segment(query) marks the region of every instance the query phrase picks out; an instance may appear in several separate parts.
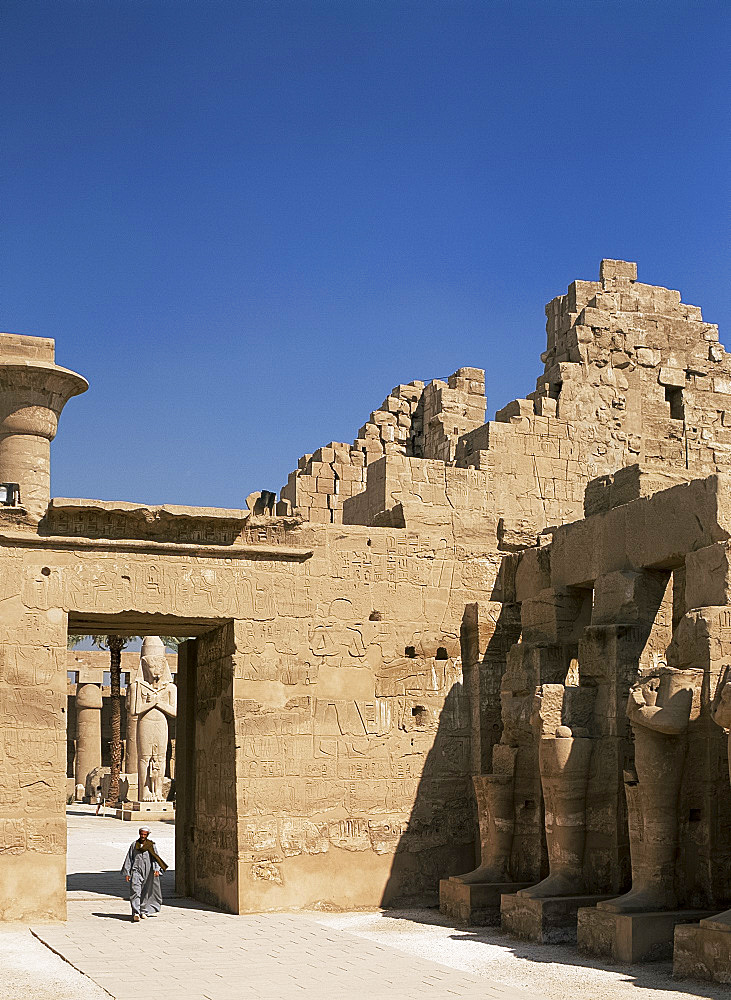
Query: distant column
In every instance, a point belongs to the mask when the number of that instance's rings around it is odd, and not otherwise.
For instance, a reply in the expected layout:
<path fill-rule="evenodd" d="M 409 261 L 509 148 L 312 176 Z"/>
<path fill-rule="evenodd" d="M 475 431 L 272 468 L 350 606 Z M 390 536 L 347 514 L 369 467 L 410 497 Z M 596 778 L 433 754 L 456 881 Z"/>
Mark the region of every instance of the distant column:
<path fill-rule="evenodd" d="M 100 686 L 92 683 L 84 683 L 77 686 L 76 702 L 77 714 L 77 739 L 75 785 L 85 785 L 87 774 L 101 765 L 101 724 L 102 692 Z"/>

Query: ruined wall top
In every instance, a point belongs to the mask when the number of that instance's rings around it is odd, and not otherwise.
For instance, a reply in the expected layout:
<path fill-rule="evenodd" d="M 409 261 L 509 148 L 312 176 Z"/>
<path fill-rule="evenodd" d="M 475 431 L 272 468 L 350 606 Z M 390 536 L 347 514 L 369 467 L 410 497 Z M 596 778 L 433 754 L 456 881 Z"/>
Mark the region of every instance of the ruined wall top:
<path fill-rule="evenodd" d="M 614 367 L 626 367 L 633 359 L 643 367 L 652 367 L 662 362 L 675 369 L 684 369 L 690 363 L 702 365 L 721 360 L 718 350 L 709 351 L 709 345 L 718 341 L 717 327 L 703 322 L 700 307 L 684 304 L 679 291 L 637 282 L 637 263 L 605 259 L 600 264 L 600 281 L 574 281 L 565 293 L 551 300 L 546 307 L 547 350 L 542 356 L 547 374 L 557 365 L 565 362 L 599 364 L 612 363 Z"/>

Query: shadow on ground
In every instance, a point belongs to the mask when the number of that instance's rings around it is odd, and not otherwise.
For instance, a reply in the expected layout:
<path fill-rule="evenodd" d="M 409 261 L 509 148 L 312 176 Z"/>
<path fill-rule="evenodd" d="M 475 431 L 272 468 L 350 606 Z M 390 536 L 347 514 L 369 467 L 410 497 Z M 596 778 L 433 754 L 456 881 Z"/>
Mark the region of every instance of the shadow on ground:
<path fill-rule="evenodd" d="M 94 899 L 101 902 L 105 899 L 115 899 L 127 902 L 129 897 L 129 886 L 119 871 L 73 872 L 67 875 L 67 890 L 69 902 Z M 162 881 L 163 907 L 175 909 L 190 909 L 209 912 L 222 912 L 214 907 L 190 898 L 179 896 L 175 890 L 175 870 L 169 869 L 161 877 Z M 129 920 L 129 914 L 110 911 L 92 911 L 92 916 L 117 920 Z"/>
<path fill-rule="evenodd" d="M 66 887 L 68 893 L 74 893 L 83 896 L 94 895 L 127 899 L 129 894 L 129 887 L 120 871 L 108 871 L 76 872 L 67 874 Z M 164 898 L 177 898 L 175 890 L 175 874 L 173 869 L 169 869 L 161 876 L 163 894 Z"/>
<path fill-rule="evenodd" d="M 423 910 L 385 909 L 381 912 L 387 918 L 412 922 L 417 925 L 438 926 L 453 928 L 450 939 L 490 945 L 507 949 L 518 958 L 538 964 L 543 963 L 607 971 L 622 974 L 626 983 L 646 989 L 685 992 L 690 996 L 715 1000 L 729 997 L 728 988 L 721 984 L 698 981 L 672 979 L 672 963 L 668 961 L 633 965 L 611 962 L 605 959 L 582 955 L 574 945 L 566 944 L 542 945 L 532 942 L 525 942 L 510 936 L 498 927 L 457 927 L 451 918 L 443 915 L 436 909 Z"/>

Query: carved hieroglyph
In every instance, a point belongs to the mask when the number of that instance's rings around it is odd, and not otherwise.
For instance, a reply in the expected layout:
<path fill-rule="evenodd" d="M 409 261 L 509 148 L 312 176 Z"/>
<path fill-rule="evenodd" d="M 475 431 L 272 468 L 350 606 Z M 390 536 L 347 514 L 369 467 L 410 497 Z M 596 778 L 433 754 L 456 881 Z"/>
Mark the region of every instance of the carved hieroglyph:
<path fill-rule="evenodd" d="M 402 385 L 372 414 L 350 446 L 334 444 L 304 456 L 281 505 L 255 504 L 252 512 L 59 499 L 48 504 L 48 447 L 62 403 L 84 384 L 54 367 L 52 342 L 0 335 L 0 358 L 10 375 L 1 382 L 2 480 L 18 481 L 35 509 L 0 509 L 0 708 L 4 723 L 0 781 L 7 844 L 0 870 L 0 913 L 9 920 L 64 915 L 63 840 L 66 630 L 177 631 L 196 636 L 189 651 L 188 697 L 181 697 L 176 784 L 185 806 L 191 892 L 234 910 L 303 906 L 316 901 L 359 906 L 406 899 L 433 900 L 439 878 L 474 866 L 470 780 L 476 760 L 494 768 L 493 744 L 515 751 L 511 862 L 535 882 L 543 873 L 540 755 L 529 717 L 536 686 L 563 682 L 578 639 L 563 635 L 598 575 L 622 572 L 654 548 L 642 566 L 678 566 L 686 553 L 728 537 L 717 516 L 725 501 L 718 485 L 693 486 L 693 518 L 661 511 L 664 538 L 657 542 L 649 515 L 629 541 L 621 506 L 678 478 L 708 475 L 731 465 L 731 359 L 718 343 L 716 329 L 673 291 L 640 284 L 631 262 L 603 261 L 598 282 L 576 282 L 548 306 L 546 366 L 534 390 L 484 423 L 484 377 L 480 369 L 460 368 L 448 380 Z M 642 625 L 617 618 L 591 625 L 601 707 L 597 709 L 600 788 L 619 786 L 628 725 L 617 713 L 646 640 Z M 586 830 L 597 881 L 621 881 L 624 820 L 616 795 L 610 822 L 602 822 L 604 801 L 589 781 Z M 550 525 L 553 531 L 513 575 L 500 571 L 501 557 L 531 543 Z M 474 646 L 463 681 L 460 633 L 467 603 L 476 607 Z M 587 482 L 596 476 L 585 507 L 602 515 L 581 522 Z M 523 642 L 518 650 L 517 604 L 524 608 Z M 567 545 L 560 525 L 577 521 Z M 502 675 L 505 713 L 498 713 Z"/>

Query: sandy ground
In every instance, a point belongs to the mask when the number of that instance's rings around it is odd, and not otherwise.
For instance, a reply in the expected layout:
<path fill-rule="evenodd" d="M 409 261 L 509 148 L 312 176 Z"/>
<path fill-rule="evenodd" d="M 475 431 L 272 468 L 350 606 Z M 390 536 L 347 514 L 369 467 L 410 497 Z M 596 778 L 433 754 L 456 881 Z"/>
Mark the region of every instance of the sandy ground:
<path fill-rule="evenodd" d="M 109 994 L 52 952 L 32 935 L 29 929 L 18 925 L 0 925 L 0 1000 L 109 1000 Z"/>
<path fill-rule="evenodd" d="M 566 945 L 536 945 L 516 940 L 493 928 L 457 928 L 435 910 L 405 911 L 391 910 L 340 914 L 320 913 L 314 918 L 321 925 L 343 930 L 371 941 L 415 955 L 531 993 L 538 1000 L 669 1000 L 688 1000 L 700 997 L 710 1000 L 731 1000 L 731 988 L 713 984 L 677 982 L 673 980 L 671 963 L 651 963 L 635 966 L 615 966 L 579 955 L 574 947 Z"/>
<path fill-rule="evenodd" d="M 392 910 L 348 913 L 303 912 L 302 917 L 335 931 L 341 930 L 371 942 L 480 977 L 520 990 L 524 990 L 538 1000 L 686 1000 L 731 1000 L 731 990 L 715 984 L 673 982 L 670 963 L 656 963 L 623 968 L 580 956 L 572 946 L 539 946 L 517 941 L 492 928 L 457 928 L 435 910 L 405 911 Z M 0 1000 L 107 1000 L 110 995 L 33 937 L 27 928 L 17 925 L 0 925 Z M 104 897 L 121 897 L 125 893 L 118 872 L 126 849 L 136 833 L 128 824 L 109 817 L 93 817 L 93 807 L 74 806 L 69 808 L 69 898 L 90 905 Z M 174 830 L 170 824 L 154 824 L 153 836 L 161 853 L 172 865 L 174 854 Z"/>

